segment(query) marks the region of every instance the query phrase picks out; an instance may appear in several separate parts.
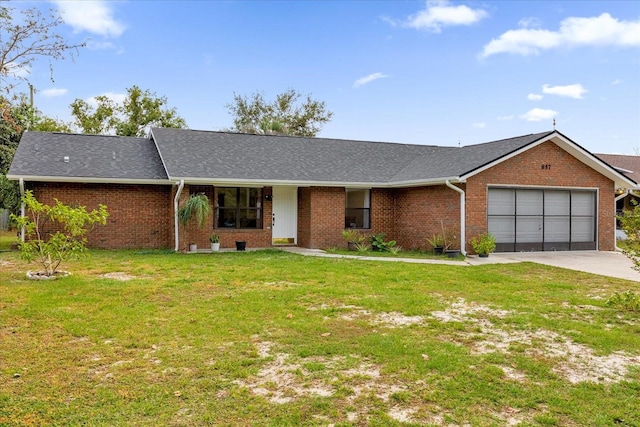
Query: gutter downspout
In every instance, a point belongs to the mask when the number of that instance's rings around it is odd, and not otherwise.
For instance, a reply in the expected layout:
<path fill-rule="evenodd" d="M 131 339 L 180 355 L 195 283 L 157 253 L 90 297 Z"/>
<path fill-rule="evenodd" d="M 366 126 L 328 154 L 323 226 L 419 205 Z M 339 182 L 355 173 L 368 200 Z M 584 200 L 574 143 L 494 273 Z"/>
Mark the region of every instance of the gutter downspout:
<path fill-rule="evenodd" d="M 466 236 L 466 224 L 465 217 L 466 213 L 465 204 L 465 192 L 461 189 L 455 186 L 448 180 L 445 181 L 446 186 L 452 189 L 460 194 L 460 243 L 461 253 L 465 256 L 467 255 L 466 250 L 466 244 L 465 240 Z"/>
<path fill-rule="evenodd" d="M 614 202 L 614 212 L 616 212 L 617 205 L 617 201 L 631 194 L 633 190 L 631 189 L 627 189 L 625 193 L 624 193 L 619 196 L 615 197 Z M 615 215 L 613 219 L 614 223 L 614 247 L 616 251 L 623 251 L 622 249 L 618 247 L 617 243 L 617 239 L 615 234 L 615 230 L 617 229 L 616 221 L 617 219 Z"/>
<path fill-rule="evenodd" d="M 23 178 L 19 178 L 19 186 L 21 198 L 21 200 L 25 200 L 24 199 L 25 191 L 24 183 L 24 179 Z M 21 228 L 21 242 L 25 243 L 25 228 L 23 225 Z M 24 201 L 22 201 L 21 204 L 21 217 L 25 217 L 25 205 Z"/>
<path fill-rule="evenodd" d="M 179 233 L 178 210 L 178 202 L 182 191 L 184 187 L 184 180 L 180 180 L 178 188 L 176 194 L 174 198 L 174 225 L 175 251 L 178 252 L 179 250 Z"/>

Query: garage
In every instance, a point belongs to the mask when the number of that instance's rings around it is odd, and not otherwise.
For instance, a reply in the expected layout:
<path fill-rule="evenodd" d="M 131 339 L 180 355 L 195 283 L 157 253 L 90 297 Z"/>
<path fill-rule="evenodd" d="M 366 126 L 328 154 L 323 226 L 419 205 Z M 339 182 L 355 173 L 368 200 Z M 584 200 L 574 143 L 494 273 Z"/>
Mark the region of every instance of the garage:
<path fill-rule="evenodd" d="M 597 233 L 596 208 L 597 192 L 589 189 L 505 188 L 494 187 L 488 188 L 487 207 L 488 231 L 496 237 L 496 252 L 592 250 L 595 250 Z"/>

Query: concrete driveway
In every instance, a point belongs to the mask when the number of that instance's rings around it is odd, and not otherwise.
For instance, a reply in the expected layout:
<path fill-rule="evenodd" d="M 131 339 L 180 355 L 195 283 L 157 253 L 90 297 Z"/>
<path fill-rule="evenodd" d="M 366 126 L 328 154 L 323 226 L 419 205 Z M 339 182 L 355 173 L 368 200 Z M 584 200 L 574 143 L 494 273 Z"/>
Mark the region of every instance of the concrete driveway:
<path fill-rule="evenodd" d="M 333 254 L 327 253 L 323 250 L 294 247 L 284 247 L 282 250 L 308 256 L 314 256 L 336 258 L 349 258 L 363 260 L 385 262 L 401 262 L 427 264 L 467 265 L 469 266 L 489 264 L 526 262 L 530 262 L 606 276 L 640 282 L 640 272 L 632 269 L 633 263 L 628 257 L 621 253 L 617 252 L 591 251 L 534 252 L 502 253 L 493 253 L 487 258 L 481 258 L 476 255 L 468 256 L 462 261 L 444 259 L 423 259 L 395 257 L 391 258 Z"/>
<path fill-rule="evenodd" d="M 633 263 L 626 255 L 618 252 L 590 251 L 565 251 L 561 252 L 529 252 L 507 253 L 496 253 L 492 254 L 487 258 L 480 258 L 476 256 L 467 257 L 468 262 L 473 265 L 481 265 L 487 263 L 533 262 L 568 269 L 640 282 L 640 272 L 632 269 Z"/>

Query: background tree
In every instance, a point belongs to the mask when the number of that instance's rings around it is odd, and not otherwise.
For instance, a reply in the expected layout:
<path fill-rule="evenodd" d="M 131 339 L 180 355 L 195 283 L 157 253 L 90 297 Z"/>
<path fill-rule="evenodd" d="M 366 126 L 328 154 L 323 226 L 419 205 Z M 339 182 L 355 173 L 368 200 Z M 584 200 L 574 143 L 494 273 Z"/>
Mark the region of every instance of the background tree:
<path fill-rule="evenodd" d="M 117 125 L 116 114 L 116 106 L 113 100 L 108 97 L 103 95 L 95 96 L 96 107 L 83 100 L 77 99 L 71 103 L 71 113 L 74 118 L 74 124 L 82 133 L 89 134 L 108 134 L 114 132 Z"/>
<path fill-rule="evenodd" d="M 20 94 L 10 99 L 0 96 L 0 208 L 9 209 L 12 213 L 17 213 L 20 203 L 20 196 L 17 182 L 6 180 L 6 176 L 22 134 L 25 130 L 42 131 L 55 131 L 70 132 L 69 125 L 49 117 L 43 116 L 32 106 L 26 95 Z"/>
<path fill-rule="evenodd" d="M 328 122 L 334 114 L 326 109 L 325 102 L 312 99 L 308 94 L 302 103 L 298 102 L 302 95 L 294 89 L 290 89 L 285 92 L 278 94 L 273 102 L 266 102 L 262 93 L 257 92 L 247 97 L 234 93 L 234 101 L 226 106 L 233 118 L 234 126 L 233 131 L 239 132 L 265 134 L 278 133 L 292 135 L 313 137 L 318 134 L 323 124 Z"/>
<path fill-rule="evenodd" d="M 71 104 L 72 114 L 75 119 L 74 123 L 83 133 L 92 134 L 107 134 L 114 133 L 121 136 L 145 136 L 150 127 L 186 128 L 187 124 L 183 118 L 179 116 L 175 108 L 166 107 L 167 97 L 158 97 L 155 93 L 148 90 L 142 90 L 136 85 L 127 89 L 127 96 L 121 105 L 106 96 L 96 96 L 96 107 L 83 100 L 77 99 Z"/>
<path fill-rule="evenodd" d="M 56 27 L 64 23 L 60 15 L 51 8 L 48 15 L 44 15 L 35 7 L 16 12 L 16 9 L 0 5 L 0 77 L 3 82 L 2 87 L 8 94 L 19 81 L 29 81 L 23 71 L 28 72 L 36 58 L 46 57 L 51 60 L 57 60 L 64 59 L 68 56 L 72 58 L 77 54 L 80 47 L 84 47 L 87 43 L 75 44 L 68 43 L 61 35 L 56 32 Z M 16 81 L 12 84 L 8 83 L 9 76 Z M 53 70 L 50 62 L 51 76 L 53 81 Z"/>

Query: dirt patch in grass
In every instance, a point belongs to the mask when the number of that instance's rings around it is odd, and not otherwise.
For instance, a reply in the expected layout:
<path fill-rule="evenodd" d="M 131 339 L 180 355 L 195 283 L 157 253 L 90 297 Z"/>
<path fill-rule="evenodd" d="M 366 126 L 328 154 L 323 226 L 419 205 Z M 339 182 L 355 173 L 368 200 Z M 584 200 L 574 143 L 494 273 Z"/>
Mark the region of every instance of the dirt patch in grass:
<path fill-rule="evenodd" d="M 395 312 L 389 313 L 382 313 L 375 316 L 371 324 L 379 325 L 380 324 L 391 328 L 411 326 L 412 325 L 418 325 L 424 322 L 424 318 L 421 316 L 407 316 L 401 313 Z"/>
<path fill-rule="evenodd" d="M 336 310 L 344 311 L 340 318 L 347 321 L 354 321 L 362 318 L 369 319 L 369 323 L 375 326 L 384 326 L 390 328 L 405 327 L 422 324 L 425 318 L 421 316 L 408 316 L 402 313 L 396 312 L 384 312 L 376 314 L 369 310 L 353 305 L 340 305 L 333 307 L 326 304 L 311 307 L 307 309 L 311 311 L 328 310 Z"/>
<path fill-rule="evenodd" d="M 121 281 L 127 281 L 131 280 L 136 279 L 136 276 L 130 275 L 126 273 L 122 272 L 112 272 L 110 273 L 101 274 L 100 277 L 102 278 L 111 279 Z"/>
<path fill-rule="evenodd" d="M 254 343 L 259 356 L 267 361 L 257 374 L 245 380 L 235 380 L 234 384 L 246 388 L 256 395 L 261 396 L 273 403 L 280 404 L 288 403 L 303 397 L 333 397 L 337 392 L 346 393 L 345 404 L 359 407 L 359 412 L 348 412 L 347 419 L 352 422 L 366 420 L 367 413 L 374 409 L 375 400 L 388 403 L 394 393 L 405 391 L 407 387 L 399 382 L 389 381 L 381 376 L 380 367 L 355 355 L 349 356 L 322 357 L 318 356 L 302 358 L 298 358 L 286 353 L 272 353 L 275 344 L 266 340 Z M 411 417 L 414 411 L 410 406 L 395 405 L 389 409 L 388 416 L 401 422 L 416 422 Z"/>
<path fill-rule="evenodd" d="M 584 345 L 573 342 L 570 338 L 554 332 L 542 329 L 538 329 L 534 331 L 514 331 L 496 326 L 488 317 L 505 318 L 511 312 L 503 310 L 498 310 L 459 299 L 445 310 L 431 313 L 432 316 L 442 322 L 459 322 L 476 324 L 481 332 L 462 332 L 459 337 L 472 341 L 471 348 L 472 352 L 479 354 L 495 352 L 509 353 L 510 347 L 515 344 L 528 346 L 526 353 L 537 358 L 547 359 L 554 364 L 553 371 L 573 384 L 582 382 L 609 383 L 622 381 L 627 374 L 630 366 L 640 364 L 640 356 L 633 356 L 623 352 L 617 352 L 604 356 L 596 355 L 592 349 Z"/>

